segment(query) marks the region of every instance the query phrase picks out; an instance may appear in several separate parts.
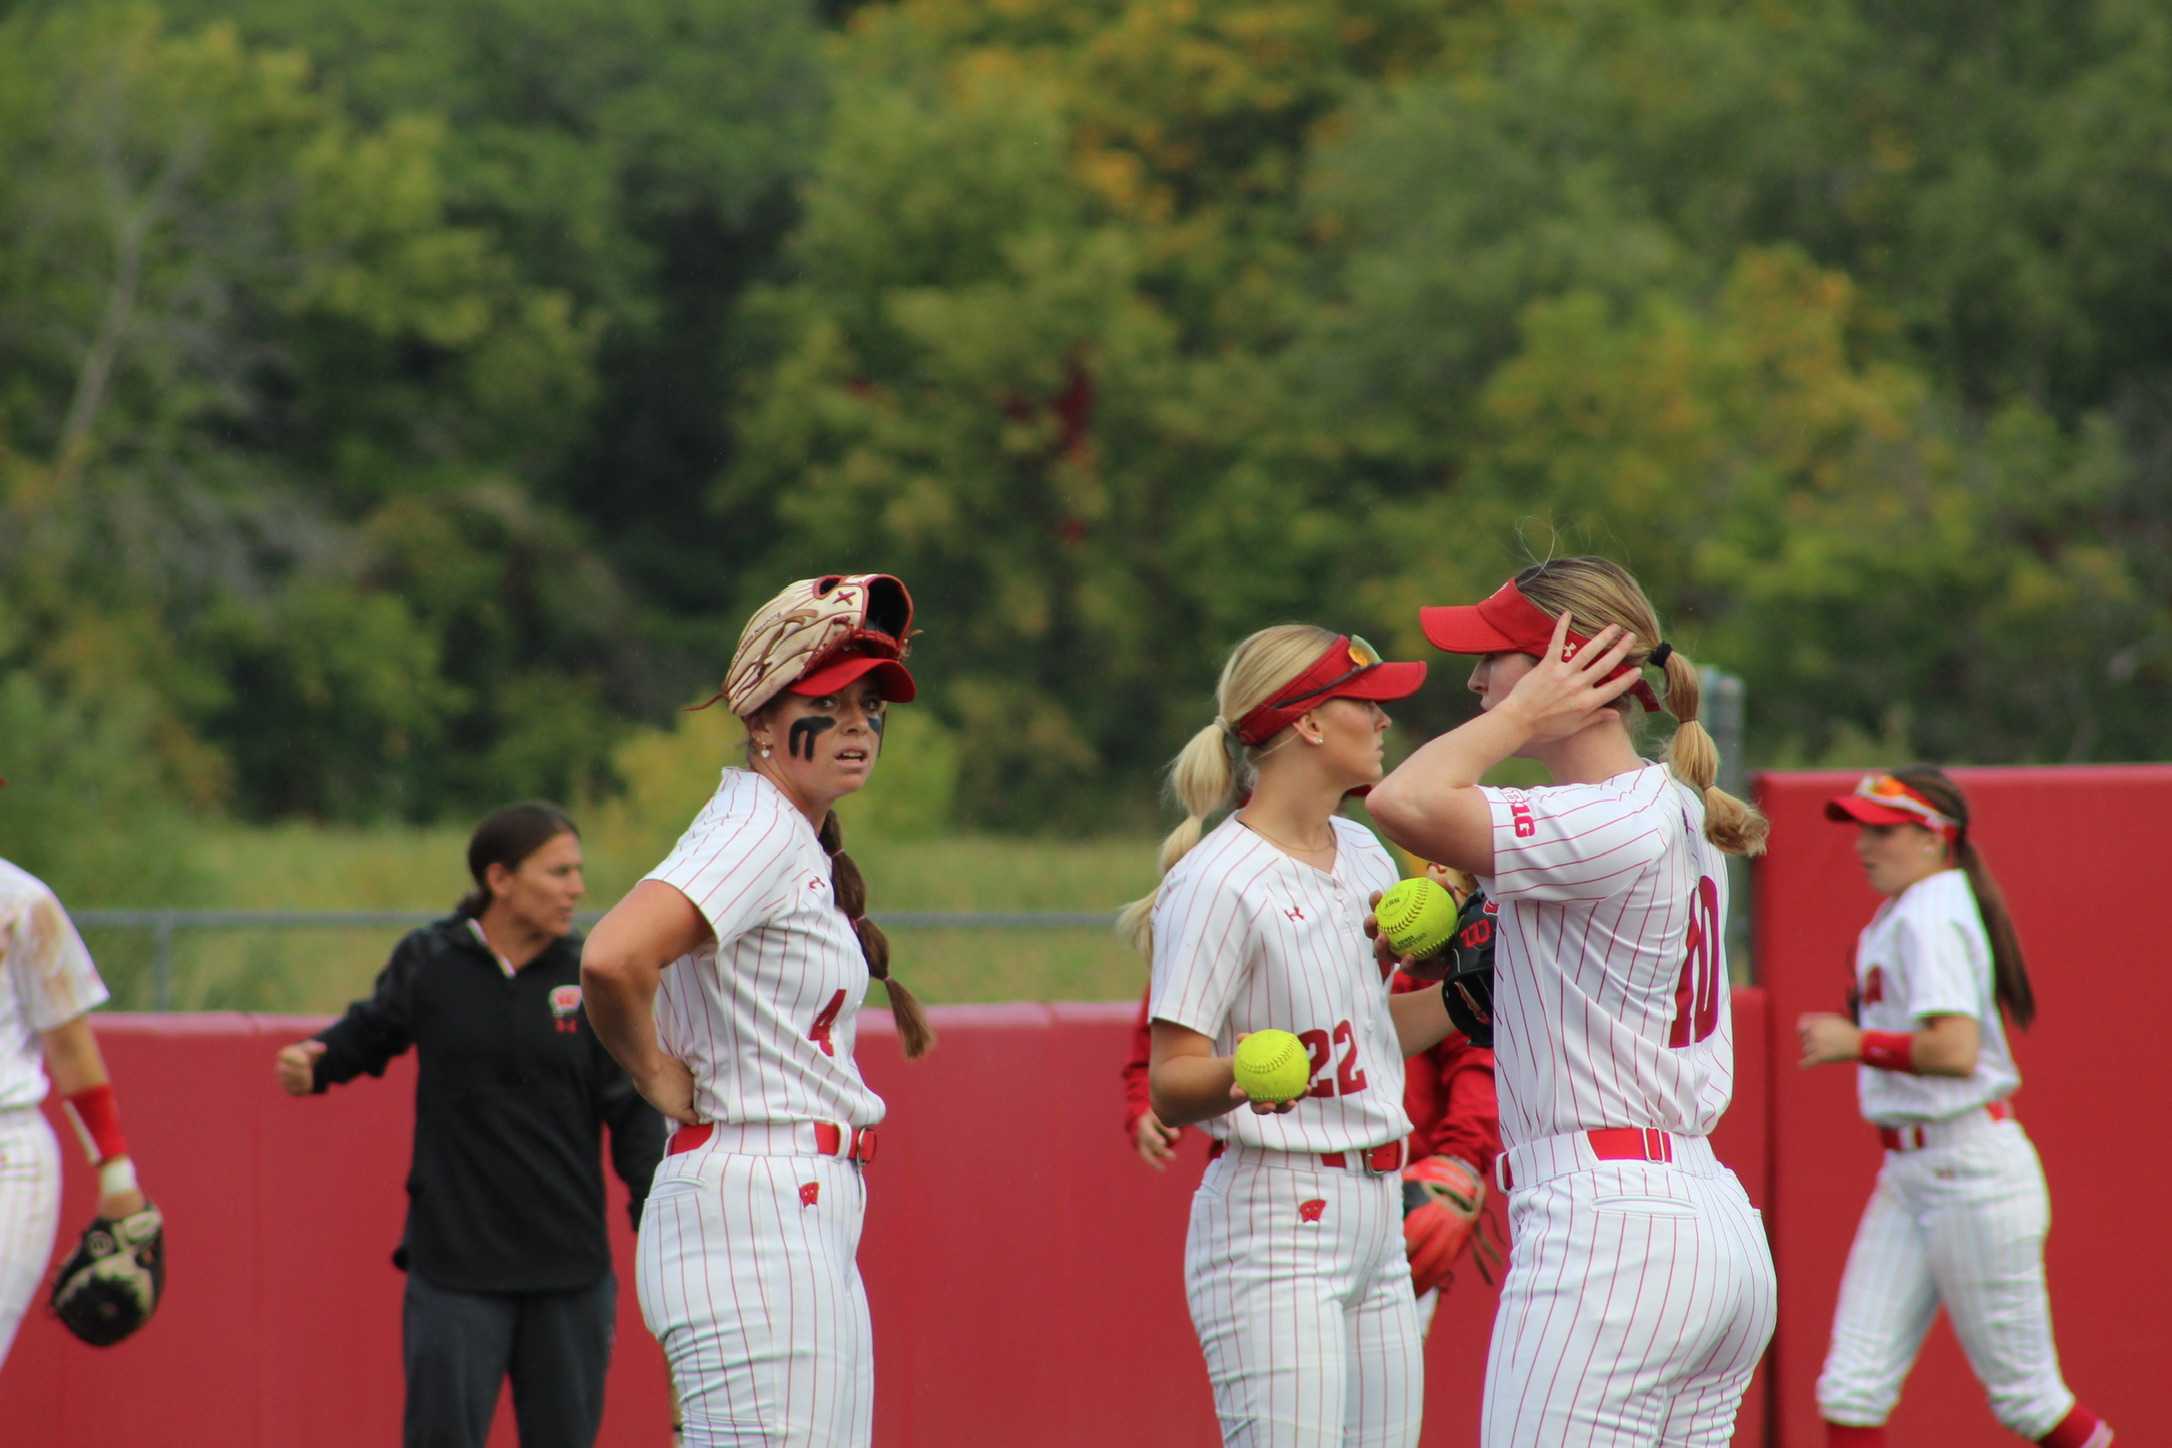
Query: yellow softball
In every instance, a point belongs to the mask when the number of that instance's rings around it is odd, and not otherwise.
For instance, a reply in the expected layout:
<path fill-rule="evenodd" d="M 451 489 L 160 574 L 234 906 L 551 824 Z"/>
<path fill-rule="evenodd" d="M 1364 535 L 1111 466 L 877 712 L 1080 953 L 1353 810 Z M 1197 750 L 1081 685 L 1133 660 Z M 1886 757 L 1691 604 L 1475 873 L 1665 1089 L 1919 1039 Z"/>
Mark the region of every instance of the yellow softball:
<path fill-rule="evenodd" d="M 1443 886 L 1426 877 L 1405 878 L 1384 892 L 1374 911 L 1380 931 L 1398 953 L 1416 958 L 1428 956 L 1447 944 L 1454 934 L 1459 912 L 1453 898 Z"/>
<path fill-rule="evenodd" d="M 1264 1103 L 1278 1103 L 1299 1098 L 1309 1087 L 1311 1072 L 1309 1054 L 1299 1038 L 1286 1030 L 1268 1029 L 1251 1033 L 1238 1043 L 1233 1060 L 1234 1080 L 1252 1100 Z"/>

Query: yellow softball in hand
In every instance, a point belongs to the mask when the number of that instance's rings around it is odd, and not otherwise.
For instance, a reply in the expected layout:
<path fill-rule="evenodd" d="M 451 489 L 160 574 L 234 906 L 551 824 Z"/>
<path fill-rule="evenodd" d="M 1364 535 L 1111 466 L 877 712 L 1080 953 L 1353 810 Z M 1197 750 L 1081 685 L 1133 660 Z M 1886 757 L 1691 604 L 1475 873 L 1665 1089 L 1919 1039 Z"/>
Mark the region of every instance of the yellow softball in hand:
<path fill-rule="evenodd" d="M 1303 1096 L 1310 1084 L 1311 1066 L 1308 1052 L 1297 1036 L 1285 1030 L 1267 1029 L 1248 1034 L 1238 1043 L 1233 1060 L 1234 1079 L 1252 1101 L 1276 1105 Z"/>

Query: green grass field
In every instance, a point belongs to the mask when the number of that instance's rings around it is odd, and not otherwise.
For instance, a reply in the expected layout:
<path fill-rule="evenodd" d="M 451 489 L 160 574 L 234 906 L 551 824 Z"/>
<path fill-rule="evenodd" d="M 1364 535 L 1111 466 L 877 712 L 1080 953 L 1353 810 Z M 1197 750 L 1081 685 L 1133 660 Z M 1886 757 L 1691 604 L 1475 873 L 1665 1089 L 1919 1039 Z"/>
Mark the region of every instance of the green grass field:
<path fill-rule="evenodd" d="M 195 864 L 213 885 L 191 908 L 242 911 L 448 911 L 465 887 L 465 829 L 342 829 L 289 825 L 263 829 L 216 826 L 192 842 Z M 911 841 L 855 840 L 852 852 L 870 882 L 872 913 L 879 921 L 886 912 L 1113 912 L 1152 883 L 1156 841 L 1149 839 L 1025 840 L 967 836 Z M 189 929 L 176 932 L 169 947 L 170 1003 L 177 1009 L 317 1013 L 334 1011 L 367 989 L 403 929 L 310 927 Z M 929 1003 L 1017 1000 L 1104 1000 L 1131 997 L 1143 981 L 1144 963 L 1105 928 L 892 928 L 894 961 L 899 974 Z M 154 1006 L 156 943 L 148 928 L 92 927 L 84 932 L 122 1010 Z M 670 841 L 615 840 L 604 830 L 585 841 L 589 892 L 583 909 L 606 909 L 668 849 Z"/>

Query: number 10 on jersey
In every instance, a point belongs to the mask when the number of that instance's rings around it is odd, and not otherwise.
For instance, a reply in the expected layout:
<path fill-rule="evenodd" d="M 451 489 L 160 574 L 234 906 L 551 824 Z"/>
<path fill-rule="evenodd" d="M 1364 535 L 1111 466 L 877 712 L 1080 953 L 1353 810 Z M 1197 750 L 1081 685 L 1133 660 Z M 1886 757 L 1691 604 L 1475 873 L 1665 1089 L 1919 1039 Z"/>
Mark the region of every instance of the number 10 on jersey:
<path fill-rule="evenodd" d="M 1672 1048 L 1686 1048 L 1711 1036 L 1717 1028 L 1721 985 L 1722 942 L 1716 882 L 1710 877 L 1701 877 L 1689 900 L 1689 919 L 1684 958 L 1675 997 L 1675 1013 L 1668 1044 Z"/>

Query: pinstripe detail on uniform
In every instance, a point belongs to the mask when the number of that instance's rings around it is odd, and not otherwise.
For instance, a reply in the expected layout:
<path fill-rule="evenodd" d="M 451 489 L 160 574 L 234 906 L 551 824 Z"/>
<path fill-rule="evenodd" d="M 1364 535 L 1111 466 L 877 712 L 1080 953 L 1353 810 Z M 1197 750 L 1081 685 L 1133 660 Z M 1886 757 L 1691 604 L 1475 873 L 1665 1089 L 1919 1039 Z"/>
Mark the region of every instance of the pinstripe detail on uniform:
<path fill-rule="evenodd" d="M 864 1178 L 857 1164 L 828 1157 L 702 1151 L 667 1157 L 658 1169 L 637 1239 L 637 1287 L 645 1322 L 662 1346 L 679 1392 L 687 1448 L 734 1445 L 786 1448 L 868 1444 L 872 1439 L 873 1353 L 867 1299 L 855 1260 L 865 1214 Z M 816 1187 L 812 1204 L 802 1191 Z"/>
<path fill-rule="evenodd" d="M 1706 1137 L 1731 1101 L 1734 1074 L 1724 930 L 1728 900 L 1724 856 L 1705 837 L 1702 797 L 1650 764 L 1594 784 L 1484 791 L 1493 815 L 1496 875 L 1482 882 L 1500 904 L 1495 933 L 1496 1083 L 1513 1187 L 1509 1204 L 1514 1246 L 1489 1355 L 1482 1436 L 1489 1448 L 1555 1444 L 1726 1444 L 1754 1368 L 1776 1327 L 1776 1279 L 1762 1222 L 1736 1178 L 1713 1158 Z M 1665 1134 L 1670 1163 L 1603 1161 L 1592 1151 L 1586 1132 L 1624 1126 Z"/>
<path fill-rule="evenodd" d="M 704 1120 L 728 1124 L 827 1120 L 849 1126 L 871 1126 L 883 1119 L 884 1103 L 865 1085 L 854 1060 L 857 1017 L 870 981 L 858 940 L 833 898 L 831 862 L 807 822 L 766 776 L 728 768 L 717 791 L 663 863 L 647 876 L 680 889 L 712 925 L 713 942 L 665 969 L 655 1012 L 663 1049 L 687 1063 L 697 1080 L 696 1110 Z M 839 990 L 845 999 L 829 1025 L 829 1053 L 809 1035 L 818 1017 Z"/>
<path fill-rule="evenodd" d="M 53 1251 L 60 1203 L 61 1163 L 57 1141 L 37 1107 L 49 1092 L 41 1037 L 105 1002 L 109 997 L 85 944 L 56 896 L 41 880 L 9 862 L 0 859 L 0 1362 L 4 1360 L 27 1306 L 37 1292 Z"/>
<path fill-rule="evenodd" d="M 1404 1067 L 1388 1006 L 1388 994 L 1361 929 L 1372 892 L 1386 889 L 1397 877 L 1393 860 L 1364 826 L 1336 816 L 1337 859 L 1331 872 L 1297 861 L 1254 834 L 1232 815 L 1173 867 L 1162 883 L 1155 908 L 1151 1015 L 1210 1037 L 1217 1055 L 1233 1053 L 1238 1034 L 1269 1028 L 1322 1033 L 1327 1057 L 1314 1082 L 1337 1082 L 1336 1094 L 1307 1099 L 1295 1112 L 1268 1117 L 1240 1110 L 1202 1124 L 1215 1137 L 1288 1150 L 1325 1151 L 1382 1144 L 1408 1135 L 1411 1126 L 1403 1107 Z M 1338 1088 L 1347 1071 L 1363 1073 L 1364 1090 L 1346 1094 Z M 1342 1023 L 1349 1023 L 1348 1039 L 1335 1038 Z"/>
<path fill-rule="evenodd" d="M 4 1361 L 27 1308 L 37 1292 L 54 1249 L 60 1201 L 60 1156 L 57 1140 L 42 1114 L 32 1107 L 0 1111 L 0 1364 Z"/>
<path fill-rule="evenodd" d="M 1186 1253 L 1187 1293 L 1227 1444 L 1258 1448 L 1316 1448 L 1344 1444 L 1406 1448 L 1417 1439 L 1423 1368 L 1409 1271 L 1402 1242 L 1399 1176 L 1323 1167 L 1317 1155 L 1398 1142 L 1412 1129 L 1403 1105 L 1404 1069 L 1383 980 L 1361 927 L 1372 893 L 1395 882 L 1394 862 L 1363 825 L 1333 817 L 1337 854 L 1329 872 L 1293 859 L 1230 817 L 1171 869 L 1156 898 L 1151 1015 L 1205 1035 L 1226 1056 L 1241 1033 L 1277 1026 L 1318 1042 L 1314 1089 L 1290 1114 L 1264 1116 L 1241 1109 L 1202 1123 L 1207 1133 L 1234 1146 L 1210 1165 L 1193 1203 Z"/>
<path fill-rule="evenodd" d="M 1857 1087 L 1865 1116 L 1887 1126 L 1911 1125 L 1924 1144 L 1910 1151 L 1888 1151 L 1851 1249 L 1836 1305 L 1832 1341 L 1816 1389 L 1821 1411 L 1830 1422 L 1873 1427 L 1887 1420 L 1941 1303 L 1999 1422 L 2032 1440 L 2052 1431 L 2076 1404 L 2057 1363 L 2043 1259 L 2051 1206 L 2039 1156 L 2018 1120 L 1995 1120 L 1981 1108 L 2008 1095 L 2020 1085 L 1994 994 L 1991 957 L 1978 906 L 1962 870 L 1944 870 L 1917 882 L 1883 905 L 1859 937 L 1856 966 L 1865 1029 L 1913 1032 L 1929 1015 L 1962 1014 L 1978 1020 L 1981 1042 L 1976 1070 L 1966 1078 L 1931 1077 L 1860 1068 Z"/>
<path fill-rule="evenodd" d="M 1989 943 L 1967 875 L 1950 868 L 1918 881 L 1893 899 L 1883 902 L 1859 936 L 1855 961 L 1861 1024 L 1866 1030 L 1912 1033 L 1929 1017 L 1942 1014 L 1967 1015 L 1979 1024 L 1980 1043 L 1976 1069 L 1966 1078 L 1919 1075 L 1861 1067 L 1857 1072 L 1859 1102 L 1866 1119 L 1888 1125 L 1948 1119 L 2011 1095 L 2021 1084 L 1996 999 Z"/>
<path fill-rule="evenodd" d="M 5 860 L 0 860 L 0 1109 L 37 1105 L 50 1089 L 44 1069 L 41 1033 L 51 1031 L 107 1001 L 107 990 L 78 931 L 51 890 L 36 877 Z"/>
<path fill-rule="evenodd" d="M 809 824 L 766 776 L 727 768 L 719 788 L 651 878 L 678 888 L 712 925 L 713 943 L 666 966 L 655 1009 L 659 1042 L 694 1072 L 696 1113 L 718 1128 L 706 1146 L 666 1157 L 655 1174 L 637 1243 L 637 1288 L 645 1320 L 666 1350 L 690 1448 L 730 1444 L 780 1448 L 867 1444 L 872 1437 L 873 1351 L 867 1300 L 855 1261 L 867 1200 L 859 1164 L 817 1154 L 814 1122 L 865 1128 L 883 1120 L 885 1103 L 864 1084 L 854 1059 L 857 1019 L 870 979 L 857 937 L 835 902 L 831 861 Z M 826 1024 L 828 1049 L 814 1035 L 818 1020 Z"/>
<path fill-rule="evenodd" d="M 1235 1448 L 1405 1448 L 1416 1442 L 1422 1407 L 1423 1367 L 1415 1304 L 1402 1242 L 1399 1176 L 1306 1164 L 1302 1156 L 1240 1147 L 1210 1163 L 1194 1198 L 1186 1247 L 1186 1294 L 1205 1357 L 1224 1443 Z M 1307 1220 L 1301 1204 L 1322 1202 L 1315 1220 Z"/>

